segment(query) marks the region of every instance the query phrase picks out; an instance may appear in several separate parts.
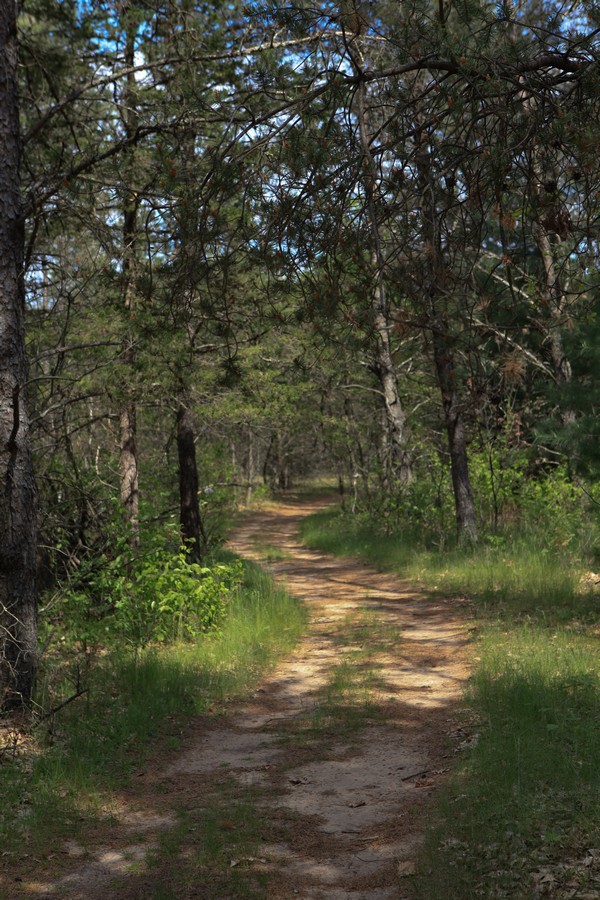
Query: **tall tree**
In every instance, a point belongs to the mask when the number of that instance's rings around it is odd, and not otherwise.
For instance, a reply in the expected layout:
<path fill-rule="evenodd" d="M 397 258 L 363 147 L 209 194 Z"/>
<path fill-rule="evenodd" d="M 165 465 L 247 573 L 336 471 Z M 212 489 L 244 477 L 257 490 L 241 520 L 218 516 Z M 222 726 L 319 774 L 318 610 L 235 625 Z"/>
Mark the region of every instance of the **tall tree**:
<path fill-rule="evenodd" d="M 18 57 L 16 21 L 17 4 L 12 0 L 0 5 L 0 478 L 0 707 L 11 708 L 30 702 L 37 666 L 36 569 L 36 526 L 35 487 L 32 466 L 26 392 L 27 372 L 23 319 L 24 309 L 22 269 L 23 265 L 23 225 L 20 195 L 19 166 L 20 146 L 17 73 Z"/>
<path fill-rule="evenodd" d="M 123 162 L 124 171 L 122 225 L 122 288 L 125 313 L 129 320 L 123 342 L 123 361 L 125 365 L 125 377 L 122 384 L 122 404 L 120 412 L 120 496 L 132 546 L 139 544 L 139 472 L 136 399 L 129 383 L 135 360 L 135 337 L 133 331 L 133 322 L 136 312 L 138 245 L 138 217 L 140 198 L 134 187 L 136 181 L 132 171 L 135 165 L 135 158 L 130 147 Z M 122 104 L 120 115 L 127 144 L 132 144 L 139 124 L 135 70 L 136 39 L 139 26 L 137 5 L 127 0 L 121 4 L 120 15 L 124 41 L 123 64 L 128 73 L 125 77 Z"/>

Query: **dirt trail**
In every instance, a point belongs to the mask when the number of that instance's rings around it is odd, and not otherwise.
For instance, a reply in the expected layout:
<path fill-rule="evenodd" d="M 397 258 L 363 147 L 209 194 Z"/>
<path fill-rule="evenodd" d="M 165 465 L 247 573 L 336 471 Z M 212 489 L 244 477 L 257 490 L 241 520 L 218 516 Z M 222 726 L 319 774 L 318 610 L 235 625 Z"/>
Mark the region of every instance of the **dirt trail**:
<path fill-rule="evenodd" d="M 455 709 L 467 676 L 467 629 L 462 611 L 453 603 L 428 599 L 405 582 L 349 559 L 337 559 L 304 549 L 296 537 L 301 518 L 322 504 L 290 501 L 246 517 L 229 542 L 242 555 L 259 559 L 261 549 L 276 548 L 278 558 L 267 566 L 310 608 L 310 627 L 302 644 L 259 688 L 253 697 L 214 724 L 201 720 L 185 735 L 183 751 L 166 766 L 141 773 L 134 790 L 120 799 L 111 832 L 99 834 L 100 844 L 90 849 L 72 842 L 64 848 L 63 874 L 49 879 L 24 880 L 15 896 L 147 898 L 227 898 L 231 896 L 260 896 L 275 900 L 297 897 L 318 900 L 372 900 L 410 897 L 410 878 L 435 790 L 452 764 L 453 752 L 465 736 L 456 724 Z M 201 873 L 183 888 L 167 870 L 145 867 L 146 854 L 176 823 L 176 809 L 196 810 L 218 788 L 231 790 L 251 793 L 264 812 L 265 836 L 258 856 L 230 860 L 242 876 L 263 877 L 261 892 L 232 894 L 217 882 L 203 883 Z M 193 848 L 193 833 L 182 842 L 183 850 Z"/>

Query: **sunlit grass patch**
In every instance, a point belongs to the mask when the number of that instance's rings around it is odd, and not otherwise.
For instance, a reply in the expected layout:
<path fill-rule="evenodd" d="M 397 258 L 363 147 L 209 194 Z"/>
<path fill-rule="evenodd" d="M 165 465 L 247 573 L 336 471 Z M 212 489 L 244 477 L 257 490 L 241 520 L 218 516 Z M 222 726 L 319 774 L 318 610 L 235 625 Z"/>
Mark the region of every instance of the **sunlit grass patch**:
<path fill-rule="evenodd" d="M 349 655 L 356 654 L 366 654 L 370 657 L 374 654 L 384 653 L 397 647 L 401 637 L 401 629 L 383 619 L 374 608 L 365 607 L 350 613 L 341 621 L 341 626 L 337 635 L 333 634 L 333 641 L 346 649 Z"/>
<path fill-rule="evenodd" d="M 543 546 L 541 541 L 514 540 L 500 546 L 483 546 L 467 551 L 452 551 L 443 556 L 430 554 L 419 562 L 418 568 L 414 566 L 409 574 L 444 592 L 463 593 L 473 597 L 479 603 L 490 605 L 498 604 L 510 606 L 514 612 L 525 614 L 531 611 L 537 615 L 543 611 L 563 620 L 587 609 L 589 597 L 580 590 L 582 564 L 574 559 Z"/>
<path fill-rule="evenodd" d="M 495 540 L 491 537 L 475 548 L 435 551 L 427 548 L 410 532 L 394 535 L 379 534 L 373 526 L 341 513 L 337 507 L 309 516 L 302 522 L 301 535 L 307 546 L 336 555 L 360 557 L 376 567 L 393 571 L 403 577 L 418 581 L 428 590 L 470 596 L 481 608 L 493 611 L 503 606 L 519 616 L 546 616 L 551 621 L 565 621 L 579 617 L 596 617 L 598 602 L 593 593 L 581 580 L 585 565 L 573 556 L 544 544 L 543 535 L 517 536 Z"/>
<path fill-rule="evenodd" d="M 388 695 L 384 679 L 380 674 L 381 663 L 379 654 L 388 652 L 391 645 L 398 642 L 399 630 L 383 621 L 374 610 L 366 609 L 351 613 L 339 624 L 337 632 L 332 635 L 332 643 L 337 653 L 337 658 L 329 668 L 327 681 L 317 692 L 315 706 L 306 714 L 288 722 L 281 736 L 284 741 L 293 741 L 296 747 L 309 745 L 316 753 L 322 742 L 330 743 L 331 739 L 351 739 L 359 734 L 366 726 L 374 721 L 385 721 L 386 710 L 382 701 L 383 694 Z"/>
<path fill-rule="evenodd" d="M 401 572 L 409 563 L 412 550 L 404 541 L 399 541 L 397 537 L 378 533 L 373 527 L 350 516 L 342 515 L 338 507 L 332 507 L 316 513 L 303 519 L 300 528 L 300 535 L 307 546 L 317 550 L 339 556 L 359 556 L 377 566 L 394 568 Z"/>
<path fill-rule="evenodd" d="M 253 543 L 253 548 L 257 554 L 258 553 L 261 558 L 268 562 L 278 561 L 291 558 L 290 552 L 266 542 L 255 540 Z"/>

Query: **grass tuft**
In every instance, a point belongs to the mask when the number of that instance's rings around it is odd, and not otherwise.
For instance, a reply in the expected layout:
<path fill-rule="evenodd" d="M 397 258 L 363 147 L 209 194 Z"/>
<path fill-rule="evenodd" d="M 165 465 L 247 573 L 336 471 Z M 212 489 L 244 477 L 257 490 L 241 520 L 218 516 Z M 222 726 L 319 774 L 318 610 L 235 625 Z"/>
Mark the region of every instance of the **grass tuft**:
<path fill-rule="evenodd" d="M 551 896 L 579 896 L 578 890 L 600 885 L 600 876 L 592 869 L 587 850 L 600 846 L 600 664 L 596 642 L 583 636 L 541 626 L 520 626 L 508 629 L 498 626 L 488 629 L 480 643 L 481 660 L 472 680 L 469 702 L 479 722 L 477 745 L 467 754 L 445 796 L 439 812 L 439 825 L 430 837 L 421 867 L 418 896 L 425 898 L 476 897 L 485 896 L 523 898 L 535 897 L 542 883 L 551 888 Z"/>

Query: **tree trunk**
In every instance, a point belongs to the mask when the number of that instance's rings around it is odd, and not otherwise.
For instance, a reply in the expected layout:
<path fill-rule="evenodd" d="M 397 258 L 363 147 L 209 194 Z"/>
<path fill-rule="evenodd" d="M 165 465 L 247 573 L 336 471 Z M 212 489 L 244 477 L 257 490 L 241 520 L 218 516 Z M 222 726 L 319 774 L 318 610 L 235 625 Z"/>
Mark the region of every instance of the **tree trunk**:
<path fill-rule="evenodd" d="M 536 214 L 532 224 L 533 237 L 541 258 L 542 268 L 539 279 L 540 299 L 548 318 L 536 317 L 533 323 L 542 336 L 547 347 L 549 360 L 555 380 L 559 385 L 569 383 L 572 377 L 571 365 L 564 351 L 561 331 L 568 305 L 568 296 L 564 289 L 555 261 L 555 249 L 567 236 L 571 228 L 570 218 L 557 192 L 557 177 L 551 165 L 549 170 L 544 167 L 543 153 L 535 141 L 530 151 L 530 187 Z M 571 409 L 561 411 L 561 419 L 565 425 L 572 424 L 576 416 Z M 534 105 L 532 100 L 524 102 L 524 107 L 528 113 L 533 112 Z M 552 232 L 555 239 L 549 238 Z"/>
<path fill-rule="evenodd" d="M 125 521 L 128 527 L 131 546 L 136 547 L 139 543 L 139 470 L 137 444 L 137 415 L 136 404 L 129 381 L 125 378 L 122 383 L 123 405 L 120 415 L 120 493 Z M 125 183 L 126 199 L 123 211 L 123 258 L 122 263 L 123 289 L 123 302 L 131 323 L 135 315 L 135 284 L 137 261 L 138 221 L 138 198 L 135 192 Z M 125 111 L 123 116 L 127 138 L 132 137 L 137 127 L 136 89 L 135 76 L 133 71 L 127 78 L 124 94 Z M 135 45 L 136 27 L 129 15 L 131 11 L 128 3 L 124 3 L 123 10 L 125 33 L 124 63 L 131 70 L 135 63 Z M 134 339 L 129 325 L 123 341 L 123 361 L 131 371 L 135 360 Z M 124 167 L 126 182 L 128 176 L 132 177 L 132 163 L 126 160 Z"/>
<path fill-rule="evenodd" d="M 37 663 L 36 520 L 36 497 L 31 455 L 29 425 L 25 393 L 27 378 L 23 315 L 23 226 L 20 207 L 19 160 L 19 134 L 17 73 L 16 2 L 0 4 L 0 479 L 0 708 L 13 709 L 28 705 L 32 696 Z"/>
<path fill-rule="evenodd" d="M 566 299 L 560 285 L 555 266 L 553 249 L 548 234 L 540 224 L 534 226 L 534 234 L 543 265 L 543 274 L 540 286 L 542 300 L 549 313 L 548 323 L 539 317 L 534 323 L 541 334 L 546 345 L 550 364 L 557 385 L 569 384 L 572 378 L 572 372 L 570 362 L 564 350 L 561 329 L 565 313 Z M 568 408 L 560 410 L 560 418 L 564 425 L 572 424 L 576 417 L 573 410 Z"/>
<path fill-rule="evenodd" d="M 479 540 L 474 500 L 470 479 L 464 422 L 455 370 L 454 355 L 452 351 L 447 310 L 448 297 L 444 293 L 444 286 L 446 282 L 441 235 L 441 221 L 436 204 L 436 191 L 426 133 L 422 133 L 419 140 L 417 162 L 422 200 L 423 238 L 427 248 L 426 291 L 428 306 L 428 321 L 433 347 L 435 369 L 443 407 L 445 427 L 447 433 L 459 544 L 474 544 Z"/>
<path fill-rule="evenodd" d="M 132 546 L 137 546 L 139 539 L 139 490 L 138 461 L 136 441 L 137 434 L 135 402 L 131 401 L 122 409 L 120 417 L 120 497 L 125 519 L 130 531 L 130 539 Z"/>
<path fill-rule="evenodd" d="M 375 328 L 377 353 L 376 358 L 376 369 L 383 393 L 385 410 L 389 426 L 392 466 L 399 481 L 404 484 L 410 484 L 413 479 L 412 469 L 407 449 L 407 438 L 406 417 L 399 395 L 397 377 L 391 350 L 388 318 L 386 314 L 383 283 L 377 287 L 373 319 Z"/>
<path fill-rule="evenodd" d="M 254 477 L 254 438 L 252 429 L 248 428 L 248 438 L 246 462 L 246 505 L 250 504 L 252 498 Z"/>
<path fill-rule="evenodd" d="M 432 330 L 432 335 L 436 373 L 440 389 L 451 464 L 451 474 L 455 503 L 458 538 L 460 544 L 475 544 L 478 539 L 478 532 L 474 500 L 469 473 L 464 424 L 459 397 L 457 390 L 453 355 L 448 342 L 446 322 L 439 317 Z"/>
<path fill-rule="evenodd" d="M 204 531 L 199 507 L 198 496 L 199 485 L 195 447 L 195 435 L 193 418 L 190 409 L 185 405 L 181 403 L 177 415 L 177 442 L 179 470 L 180 518 L 181 535 L 190 561 L 202 563 L 202 550 L 206 545 L 206 536 Z"/>
<path fill-rule="evenodd" d="M 369 129 L 369 111 L 367 106 L 365 84 L 361 79 L 356 92 L 356 113 L 358 121 L 361 149 L 363 157 L 362 180 L 365 196 L 367 217 L 369 222 L 372 246 L 371 257 L 374 285 L 371 303 L 372 319 L 375 340 L 374 369 L 381 384 L 385 410 L 389 423 L 393 467 L 400 482 L 410 483 L 413 477 L 409 455 L 407 451 L 407 430 L 406 417 L 399 394 L 397 375 L 391 348 L 389 312 L 385 279 L 385 262 L 376 199 L 378 191 L 378 170 L 371 151 Z M 358 62 L 354 60 L 355 74 L 360 74 Z"/>
<path fill-rule="evenodd" d="M 271 458 L 276 436 L 275 433 L 272 433 L 269 440 L 269 443 L 266 450 L 263 462 L 262 470 L 263 482 L 266 487 L 270 482 L 270 472 Z"/>
<path fill-rule="evenodd" d="M 289 470 L 287 450 L 287 443 L 282 433 L 278 431 L 277 438 L 277 484 L 280 490 L 287 490 L 291 485 L 291 480 Z"/>

